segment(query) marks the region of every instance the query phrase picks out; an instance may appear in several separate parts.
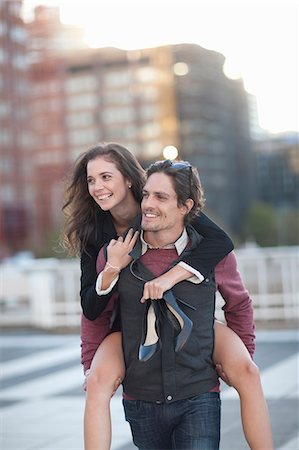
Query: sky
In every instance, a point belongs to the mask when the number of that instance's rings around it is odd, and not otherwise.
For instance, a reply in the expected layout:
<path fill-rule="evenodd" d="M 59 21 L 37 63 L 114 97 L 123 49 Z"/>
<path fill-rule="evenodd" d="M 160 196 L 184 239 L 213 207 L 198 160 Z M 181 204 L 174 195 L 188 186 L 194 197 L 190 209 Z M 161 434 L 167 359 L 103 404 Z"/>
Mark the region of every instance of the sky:
<path fill-rule="evenodd" d="M 298 88 L 299 72 L 298 68 L 299 54 L 298 26 L 299 22 L 299 4 L 297 0 L 23 0 L 25 19 L 29 19 L 33 7 L 39 4 L 60 6 L 61 20 L 67 24 L 79 25 L 85 28 L 87 42 L 90 46 L 97 47 L 113 46 L 124 49 L 134 49 L 152 47 L 165 44 L 188 43 L 196 43 L 208 49 L 215 50 L 223 54 L 226 59 L 224 69 L 226 74 L 232 78 L 243 77 L 245 89 L 256 96 L 260 126 L 273 133 L 292 130 L 299 131 L 299 119 L 298 115 L 299 95 Z"/>

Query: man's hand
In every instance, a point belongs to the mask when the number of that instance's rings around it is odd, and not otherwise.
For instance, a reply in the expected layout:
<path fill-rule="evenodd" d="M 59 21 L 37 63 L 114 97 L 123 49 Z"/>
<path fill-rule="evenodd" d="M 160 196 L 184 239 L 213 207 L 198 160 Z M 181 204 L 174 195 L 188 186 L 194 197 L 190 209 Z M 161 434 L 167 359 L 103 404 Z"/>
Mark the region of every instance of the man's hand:
<path fill-rule="evenodd" d="M 153 280 L 146 282 L 144 286 L 143 295 L 141 299 L 141 303 L 145 303 L 145 301 L 149 299 L 153 300 L 157 300 L 163 298 L 163 296 L 164 292 L 170 289 L 171 289 L 172 285 L 168 278 L 163 275 Z"/>
<path fill-rule="evenodd" d="M 192 273 L 183 268 L 178 265 L 176 265 L 168 271 L 162 275 L 150 281 L 145 283 L 144 288 L 143 295 L 141 299 L 141 303 L 145 303 L 145 301 L 149 299 L 153 300 L 157 300 L 163 298 L 163 293 L 172 288 L 173 286 L 181 281 L 185 280 L 192 276 Z"/>
<path fill-rule="evenodd" d="M 138 235 L 138 231 L 134 231 L 133 229 L 130 229 L 125 238 L 119 237 L 117 240 L 113 239 L 110 242 L 107 248 L 107 263 L 113 267 L 118 267 L 119 271 L 125 267 L 130 263 L 132 259 L 129 254 L 135 245 L 137 240 Z"/>

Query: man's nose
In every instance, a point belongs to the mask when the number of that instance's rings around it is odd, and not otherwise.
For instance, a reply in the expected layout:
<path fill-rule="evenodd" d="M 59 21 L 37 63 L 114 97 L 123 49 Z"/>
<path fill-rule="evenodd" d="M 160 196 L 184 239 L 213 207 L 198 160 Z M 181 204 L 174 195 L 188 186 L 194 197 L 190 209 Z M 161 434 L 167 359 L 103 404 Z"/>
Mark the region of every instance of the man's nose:
<path fill-rule="evenodd" d="M 149 196 L 148 195 L 145 199 L 145 196 L 142 200 L 142 207 L 143 209 L 147 208 L 151 208 L 154 207 L 154 201 L 153 197 Z"/>

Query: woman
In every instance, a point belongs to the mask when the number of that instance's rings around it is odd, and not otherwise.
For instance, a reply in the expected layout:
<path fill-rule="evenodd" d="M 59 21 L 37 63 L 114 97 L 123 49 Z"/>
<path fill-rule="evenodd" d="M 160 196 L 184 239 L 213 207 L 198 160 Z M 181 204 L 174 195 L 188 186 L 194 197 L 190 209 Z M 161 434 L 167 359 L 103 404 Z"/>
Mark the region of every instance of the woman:
<path fill-rule="evenodd" d="M 87 393 L 84 422 L 85 449 L 109 449 L 111 442 L 110 398 L 121 382 L 124 375 L 124 366 L 121 347 L 121 337 L 117 327 L 109 329 L 109 323 L 113 309 L 113 298 L 107 304 L 101 304 L 100 299 L 95 292 L 96 275 L 96 260 L 100 247 L 112 238 L 122 235 L 136 215 L 140 212 L 141 190 L 145 179 L 143 170 L 132 154 L 125 148 L 117 144 L 110 143 L 92 148 L 77 161 L 72 181 L 68 190 L 68 197 L 64 209 L 67 214 L 67 227 L 66 236 L 71 247 L 80 249 L 81 257 L 81 301 L 83 310 L 95 308 L 94 318 L 101 314 L 95 323 L 82 318 L 82 350 L 85 370 L 92 361 L 90 373 L 86 381 Z M 246 437 L 252 449 L 271 448 L 271 432 L 257 368 L 251 360 L 249 354 L 241 340 L 229 328 L 219 324 L 215 326 L 215 350 L 214 359 L 223 369 L 233 385 L 239 392 L 241 399 L 243 424 Z M 233 248 L 230 239 L 204 215 L 200 215 L 194 225 L 197 231 L 205 237 L 198 249 L 170 271 L 145 285 L 143 298 L 160 298 L 164 292 L 178 282 L 195 274 L 201 281 L 210 271 Z M 259 430 L 261 422 L 263 427 L 261 436 Z M 240 368 L 244 378 L 241 382 Z M 257 416 L 256 424 L 252 424 Z M 84 351 L 88 346 L 88 352 Z"/>

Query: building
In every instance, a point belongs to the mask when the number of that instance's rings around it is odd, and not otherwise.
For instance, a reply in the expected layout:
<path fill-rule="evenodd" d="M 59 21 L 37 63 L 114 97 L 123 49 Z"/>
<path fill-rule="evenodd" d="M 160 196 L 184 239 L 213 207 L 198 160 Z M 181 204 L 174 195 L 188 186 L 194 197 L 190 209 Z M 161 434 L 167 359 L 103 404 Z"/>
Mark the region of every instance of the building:
<path fill-rule="evenodd" d="M 256 159 L 257 183 L 257 197 L 260 201 L 274 206 L 276 209 L 287 210 L 293 209 L 299 211 L 299 154 L 298 133 L 292 132 L 280 133 L 276 135 L 269 135 L 268 138 L 261 141 L 256 141 L 254 144 Z"/>
<path fill-rule="evenodd" d="M 247 92 L 248 104 L 248 110 L 249 120 L 250 134 L 251 138 L 253 141 L 260 140 L 267 138 L 269 133 L 260 126 L 259 119 L 257 100 L 256 96 L 252 94 L 248 93 Z"/>
<path fill-rule="evenodd" d="M 163 158 L 163 149 L 170 144 L 178 149 L 180 158 L 188 160 L 198 167 L 206 193 L 206 211 L 229 231 L 238 232 L 253 195 L 252 188 L 252 155 L 250 143 L 247 95 L 241 81 L 230 80 L 223 73 L 224 56 L 196 45 L 187 44 L 163 46 L 155 48 L 126 51 L 114 48 L 86 49 L 79 37 L 75 44 L 76 50 L 67 45 L 67 34 L 70 30 L 59 22 L 59 15 L 56 9 L 43 7 L 36 10 L 34 20 L 26 25 L 29 36 L 28 49 L 29 67 L 26 75 L 31 87 L 25 93 L 29 95 L 28 106 L 27 127 L 32 133 L 30 160 L 32 171 L 28 185 L 33 186 L 31 206 L 25 209 L 34 220 L 34 238 L 36 247 L 42 246 L 46 238 L 61 228 L 64 181 L 76 158 L 92 145 L 100 141 L 117 141 L 128 147 L 137 157 L 145 167 L 154 160 Z M 66 44 L 59 47 L 57 35 Z"/>
<path fill-rule="evenodd" d="M 27 37 L 26 31 L 20 16 L 21 0 L 0 1 L 0 134 L 0 145 L 1 149 L 0 168 L 1 189 L 0 194 L 0 257 L 5 257 L 20 250 L 25 246 L 30 245 L 34 224 L 34 218 L 32 207 L 34 200 L 34 187 L 32 181 L 31 151 L 32 139 L 30 128 L 28 101 L 30 91 L 28 76 L 28 63 L 26 47 Z"/>
<path fill-rule="evenodd" d="M 84 31 L 81 27 L 69 26 L 61 23 L 60 18 L 60 12 L 59 7 L 41 6 L 43 5 L 35 7 L 33 19 L 26 24 L 26 29 L 29 36 L 28 44 L 28 48 L 30 63 L 34 63 L 40 60 L 44 60 L 56 54 L 84 48 L 88 48 L 84 41 Z"/>
<path fill-rule="evenodd" d="M 254 194 L 252 190 L 253 157 L 249 132 L 248 107 L 247 96 L 241 81 L 229 80 L 223 72 L 224 58 L 222 54 L 202 48 L 196 45 L 179 45 L 171 47 L 173 58 L 173 65 L 175 76 L 175 93 L 179 130 L 180 152 L 182 157 L 189 160 L 198 167 L 206 194 L 206 210 L 231 231 L 238 233 L 247 210 Z"/>
<path fill-rule="evenodd" d="M 98 141 L 118 141 L 132 150 L 145 166 L 154 160 L 163 158 L 162 149 L 168 145 L 177 146 L 181 158 L 189 160 L 199 168 L 206 191 L 207 207 L 224 225 L 237 232 L 251 199 L 252 154 L 250 144 L 246 95 L 242 83 L 230 80 L 222 72 L 224 57 L 218 53 L 206 50 L 196 45 L 173 45 L 135 51 L 126 51 L 109 48 L 76 52 L 46 60 L 30 66 L 36 96 L 34 110 L 38 113 L 37 121 L 32 120 L 36 127 L 35 134 L 41 136 L 37 150 L 37 159 L 48 169 L 53 161 L 63 171 L 85 150 Z M 44 197 L 41 201 L 48 213 L 40 223 L 50 224 L 58 205 L 50 206 Z M 58 181 L 55 176 L 55 189 L 58 189 Z M 186 69 L 187 73 L 180 72 L 180 67 Z M 55 198 L 60 198 L 56 191 Z"/>

